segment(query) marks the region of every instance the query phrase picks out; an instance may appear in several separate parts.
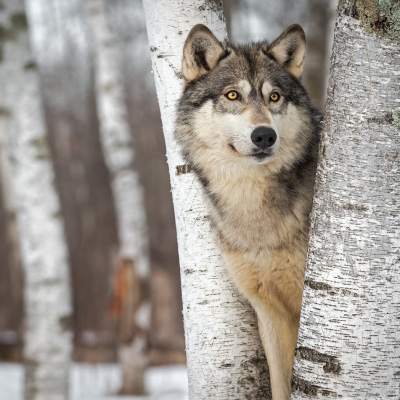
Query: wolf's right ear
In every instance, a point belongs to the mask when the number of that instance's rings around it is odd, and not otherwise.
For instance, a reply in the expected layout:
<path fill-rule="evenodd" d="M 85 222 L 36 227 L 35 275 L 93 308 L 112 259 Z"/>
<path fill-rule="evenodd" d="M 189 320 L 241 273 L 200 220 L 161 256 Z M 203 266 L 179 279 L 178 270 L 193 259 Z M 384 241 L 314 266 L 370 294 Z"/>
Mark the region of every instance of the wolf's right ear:
<path fill-rule="evenodd" d="M 183 52 L 183 56 L 182 73 L 186 81 L 189 82 L 205 74 L 216 66 L 220 57 L 225 51 L 220 43 L 210 30 L 205 25 L 199 24 L 192 28 L 185 42 Z"/>

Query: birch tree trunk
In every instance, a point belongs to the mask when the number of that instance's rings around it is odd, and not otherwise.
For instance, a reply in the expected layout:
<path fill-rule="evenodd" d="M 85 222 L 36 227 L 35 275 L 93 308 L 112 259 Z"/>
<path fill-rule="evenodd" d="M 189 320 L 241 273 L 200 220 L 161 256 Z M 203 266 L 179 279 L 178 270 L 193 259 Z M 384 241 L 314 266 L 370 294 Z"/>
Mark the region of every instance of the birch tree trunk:
<path fill-rule="evenodd" d="M 333 41 L 334 24 L 336 20 L 336 16 L 337 0 L 307 0 L 306 39 L 307 47 L 304 70 L 302 81 L 315 105 L 323 111 L 326 101 L 326 96 L 329 73 L 331 52 Z"/>
<path fill-rule="evenodd" d="M 144 0 L 145 13 L 154 73 L 163 123 L 174 204 L 177 229 L 181 271 L 184 321 L 189 380 L 189 398 L 198 400 L 205 399 L 263 399 L 270 398 L 266 362 L 258 334 L 255 316 L 250 306 L 236 290 L 224 266 L 214 237 L 210 229 L 209 216 L 200 184 L 184 165 L 177 146 L 173 138 L 176 103 L 180 96 L 182 89 L 181 65 L 183 44 L 190 30 L 195 24 L 202 23 L 208 26 L 221 41 L 226 34 L 221 1 L 208 1 L 202 0 L 190 1 Z"/>
<path fill-rule="evenodd" d="M 96 96 L 99 114 L 101 139 L 112 181 L 112 188 L 115 199 L 120 240 L 119 259 L 115 276 L 120 277 L 120 285 L 124 286 L 124 294 L 120 299 L 121 303 L 114 308 L 115 315 L 120 317 L 120 334 L 122 342 L 119 347 L 119 358 L 123 371 L 123 394 L 144 394 L 144 372 L 147 365 L 147 339 L 150 321 L 150 305 L 148 299 L 144 298 L 141 283 L 149 279 L 149 267 L 147 233 L 142 189 L 138 176 L 133 166 L 134 154 L 121 81 L 116 38 L 108 27 L 106 2 L 102 0 L 90 0 L 85 2 L 87 16 L 90 23 L 95 46 Z M 123 310 L 129 310 L 130 316 Z"/>
<path fill-rule="evenodd" d="M 149 333 L 149 362 L 153 365 L 161 365 L 185 362 L 182 305 L 178 253 L 174 215 L 168 169 L 165 156 L 166 152 L 164 140 L 159 140 L 162 135 L 161 119 L 154 84 L 154 79 L 151 73 L 151 61 L 148 43 L 142 0 L 107 0 L 109 22 L 116 39 L 118 47 L 118 56 L 128 113 L 128 120 L 132 135 L 135 152 L 134 166 L 139 175 L 143 189 L 149 243 L 150 274 L 151 327 Z"/>
<path fill-rule="evenodd" d="M 113 269 L 117 261 L 119 242 L 115 205 L 111 188 L 109 172 L 105 161 L 100 138 L 100 131 L 95 92 L 93 45 L 82 2 L 78 0 L 27 0 L 27 9 L 31 27 L 32 45 L 39 68 L 45 118 L 51 152 L 55 166 L 56 182 L 65 223 L 65 230 L 68 246 L 74 299 L 75 360 L 106 361 L 115 360 L 117 337 L 115 320 L 107 311 L 112 289 Z"/>
<path fill-rule="evenodd" d="M 22 260 L 25 273 L 25 302 L 26 324 L 24 356 L 25 360 L 25 400 L 67 400 L 68 371 L 72 338 L 70 326 L 71 315 L 70 288 L 66 251 L 58 198 L 53 185 L 54 175 L 49 155 L 42 116 L 37 76 L 29 49 L 26 19 L 22 0 L 7 0 L 2 3 L 6 7 L 1 16 L 1 24 L 7 34 L 8 42 L 2 42 L 3 59 L 0 65 L 0 96 L 1 108 L 8 111 L 0 116 L 0 140 L 7 145 L 13 177 Z"/>
<path fill-rule="evenodd" d="M 323 133 L 317 177 L 300 327 L 293 378 L 294 382 L 293 399 L 321 398 L 372 399 L 400 398 L 400 282 L 399 278 L 400 266 L 400 178 L 400 132 L 400 3 L 375 1 L 341 2 L 336 26 L 328 98 L 327 114 Z"/>
<path fill-rule="evenodd" d="M 301 25 L 306 33 L 306 38 L 308 33 L 307 24 L 307 17 L 310 11 L 307 6 L 308 0 L 282 0 L 278 1 L 272 0 L 225 0 L 225 2 L 232 2 L 231 18 L 230 27 L 232 39 L 244 43 L 251 41 L 266 40 L 273 41 L 289 26 L 296 23 Z"/>

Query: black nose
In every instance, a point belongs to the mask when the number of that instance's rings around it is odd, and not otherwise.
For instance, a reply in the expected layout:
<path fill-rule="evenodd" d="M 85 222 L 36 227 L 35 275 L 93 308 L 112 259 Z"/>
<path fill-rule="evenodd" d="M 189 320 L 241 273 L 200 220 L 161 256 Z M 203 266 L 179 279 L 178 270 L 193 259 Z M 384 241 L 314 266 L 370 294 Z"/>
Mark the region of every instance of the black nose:
<path fill-rule="evenodd" d="M 275 131 L 271 128 L 263 127 L 258 127 L 253 131 L 251 135 L 251 139 L 254 144 L 262 149 L 269 148 L 267 147 L 272 147 L 276 141 L 277 137 L 277 135 Z"/>

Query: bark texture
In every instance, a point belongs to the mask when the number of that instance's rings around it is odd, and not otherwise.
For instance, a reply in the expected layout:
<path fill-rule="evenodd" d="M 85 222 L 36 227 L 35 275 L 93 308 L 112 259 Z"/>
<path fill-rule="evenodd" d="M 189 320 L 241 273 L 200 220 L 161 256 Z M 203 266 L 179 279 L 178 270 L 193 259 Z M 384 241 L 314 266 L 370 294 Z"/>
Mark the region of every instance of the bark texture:
<path fill-rule="evenodd" d="M 383 38 L 368 32 L 349 1 L 339 11 L 335 33 L 326 118 L 320 152 L 305 281 L 301 321 L 294 370 L 294 384 L 293 399 L 342 397 L 348 399 L 373 398 L 400 398 L 400 332 L 399 328 L 400 298 L 400 219 L 400 178 L 400 134 L 393 117 L 400 101 L 400 42 L 387 36 Z"/>
<path fill-rule="evenodd" d="M 3 59 L 0 65 L 0 74 L 1 108 L 10 111 L 0 116 L 0 140 L 7 145 L 11 165 L 13 189 L 15 194 L 22 261 L 25 274 L 25 309 L 26 317 L 24 342 L 25 374 L 25 400 L 67 400 L 68 369 L 72 346 L 71 321 L 70 286 L 65 242 L 59 202 L 54 186 L 54 174 L 48 150 L 40 100 L 40 96 L 37 76 L 29 49 L 26 19 L 22 0 L 3 1 L 6 10 L 1 14 L 3 26 L 8 30 L 7 42 L 3 44 Z"/>
<path fill-rule="evenodd" d="M 226 34 L 221 1 L 202 1 L 198 0 L 190 2 L 159 0 L 155 1 L 145 0 L 144 5 L 154 73 L 163 123 L 174 204 L 179 246 L 187 358 L 188 364 L 190 398 L 198 400 L 205 399 L 269 399 L 269 389 L 265 358 L 258 334 L 256 318 L 249 304 L 237 292 L 223 264 L 217 244 L 210 228 L 209 215 L 200 184 L 192 173 L 184 165 L 174 138 L 175 105 L 181 94 L 182 88 L 181 64 L 183 44 L 189 31 L 195 24 L 202 23 L 208 26 L 221 41 Z"/>

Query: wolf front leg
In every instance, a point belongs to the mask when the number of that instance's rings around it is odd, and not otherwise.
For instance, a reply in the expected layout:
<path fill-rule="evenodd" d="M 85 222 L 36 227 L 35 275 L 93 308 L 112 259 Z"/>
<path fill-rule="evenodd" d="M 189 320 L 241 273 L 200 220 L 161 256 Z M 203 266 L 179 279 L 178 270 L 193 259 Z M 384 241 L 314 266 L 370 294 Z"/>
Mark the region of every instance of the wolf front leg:
<path fill-rule="evenodd" d="M 299 318 L 294 316 L 289 312 L 276 305 L 267 304 L 259 298 L 252 302 L 254 308 L 257 314 L 260 337 L 266 354 L 270 373 L 272 396 L 273 400 L 289 400 L 291 391 L 291 377 L 294 358 L 294 354 L 297 338 Z"/>
<path fill-rule="evenodd" d="M 240 290 L 250 301 L 257 314 L 260 335 L 267 358 L 269 368 L 272 393 L 273 400 L 290 400 L 291 386 L 291 376 L 298 330 L 302 293 L 302 287 L 304 276 L 304 267 L 298 267 L 304 264 L 305 257 L 303 253 L 296 254 L 292 253 L 290 258 L 285 250 L 276 253 L 270 252 L 269 257 L 261 257 L 262 260 L 268 259 L 267 263 L 263 264 L 248 260 L 248 256 L 240 252 L 229 250 L 226 245 L 223 253 L 229 270 L 236 284 Z"/>

